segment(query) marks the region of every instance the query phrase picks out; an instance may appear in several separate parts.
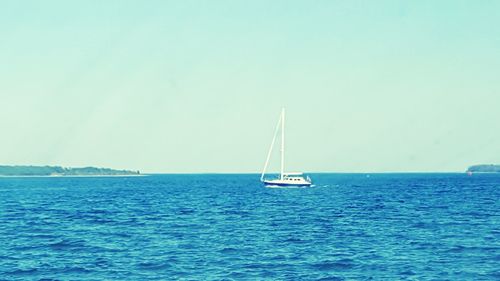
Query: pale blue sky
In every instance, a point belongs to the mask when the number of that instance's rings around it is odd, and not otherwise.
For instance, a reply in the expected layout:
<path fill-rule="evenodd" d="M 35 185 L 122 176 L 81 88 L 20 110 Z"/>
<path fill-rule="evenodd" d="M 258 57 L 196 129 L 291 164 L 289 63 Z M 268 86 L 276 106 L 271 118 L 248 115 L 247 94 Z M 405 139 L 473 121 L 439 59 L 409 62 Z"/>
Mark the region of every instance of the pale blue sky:
<path fill-rule="evenodd" d="M 281 106 L 287 107 L 287 163 L 291 170 L 347 172 L 420 171 L 462 171 L 472 163 L 500 163 L 500 1 L 132 1 L 3 1 L 0 5 L 0 128 L 0 164 L 44 164 L 70 166 L 103 166 L 117 168 L 138 169 L 144 172 L 261 172 Z"/>

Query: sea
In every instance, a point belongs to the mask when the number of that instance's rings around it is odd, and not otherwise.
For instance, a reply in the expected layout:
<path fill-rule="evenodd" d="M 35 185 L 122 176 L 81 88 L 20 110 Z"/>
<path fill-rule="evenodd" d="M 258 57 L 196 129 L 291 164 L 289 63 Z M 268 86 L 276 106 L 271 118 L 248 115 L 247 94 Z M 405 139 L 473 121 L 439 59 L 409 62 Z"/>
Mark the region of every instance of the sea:
<path fill-rule="evenodd" d="M 58 177 L 0 178 L 0 280 L 396 280 L 500 280 L 500 174 L 415 174 L 311 174 L 315 187 L 298 189 L 275 189 L 262 187 L 257 174 L 213 174 L 157 175 L 126 177 Z"/>

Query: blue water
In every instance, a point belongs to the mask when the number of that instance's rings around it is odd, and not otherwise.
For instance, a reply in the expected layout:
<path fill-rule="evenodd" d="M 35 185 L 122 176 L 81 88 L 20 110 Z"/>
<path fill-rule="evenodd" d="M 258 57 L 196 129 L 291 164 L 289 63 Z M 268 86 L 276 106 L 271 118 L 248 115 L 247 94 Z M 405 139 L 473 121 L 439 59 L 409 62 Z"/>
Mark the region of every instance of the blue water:
<path fill-rule="evenodd" d="M 0 178 L 0 280 L 309 280 L 500 280 L 500 175 L 486 174 L 469 176 L 461 174 L 313 174 L 316 187 L 308 189 L 265 189 L 258 183 L 259 175 L 159 175 L 143 177 L 79 178 Z"/>

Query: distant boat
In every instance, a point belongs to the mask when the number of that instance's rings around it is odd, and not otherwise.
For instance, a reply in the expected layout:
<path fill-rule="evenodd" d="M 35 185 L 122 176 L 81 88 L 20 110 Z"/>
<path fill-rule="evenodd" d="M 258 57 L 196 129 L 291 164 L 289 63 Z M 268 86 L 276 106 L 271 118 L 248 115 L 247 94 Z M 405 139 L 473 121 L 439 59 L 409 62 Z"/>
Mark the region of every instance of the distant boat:
<path fill-rule="evenodd" d="M 267 187 L 309 187 L 312 185 L 312 181 L 308 176 L 304 177 L 303 173 L 299 172 L 284 172 L 284 168 L 285 160 L 284 162 L 285 150 L 285 110 L 283 107 L 280 117 L 278 121 L 273 139 L 268 153 L 265 165 L 263 171 L 261 175 L 261 180 L 265 185 Z M 269 162 L 272 151 L 276 140 L 277 134 L 280 128 L 281 124 L 281 165 L 280 174 L 279 178 L 271 179 L 265 179 L 266 172 Z"/>

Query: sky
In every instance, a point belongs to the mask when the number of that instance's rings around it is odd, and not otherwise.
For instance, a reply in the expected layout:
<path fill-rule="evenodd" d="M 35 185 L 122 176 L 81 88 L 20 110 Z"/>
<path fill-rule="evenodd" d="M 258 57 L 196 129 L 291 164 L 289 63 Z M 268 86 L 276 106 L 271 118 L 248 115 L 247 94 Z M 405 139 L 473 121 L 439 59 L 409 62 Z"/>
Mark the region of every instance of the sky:
<path fill-rule="evenodd" d="M 286 107 L 286 170 L 312 172 L 463 172 L 471 164 L 500 163 L 500 1 L 237 1 L 124 1 L 51 1 L 9 1 L 2 1 L 0 15 L 0 165 L 59 165 L 72 167 L 91 166 L 138 170 L 148 173 L 218 173 L 261 172 L 281 108 Z M 278 159 L 273 155 L 271 168 L 276 170 Z"/>

